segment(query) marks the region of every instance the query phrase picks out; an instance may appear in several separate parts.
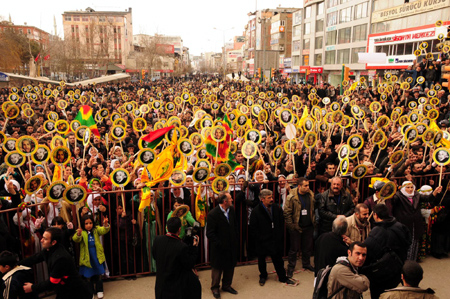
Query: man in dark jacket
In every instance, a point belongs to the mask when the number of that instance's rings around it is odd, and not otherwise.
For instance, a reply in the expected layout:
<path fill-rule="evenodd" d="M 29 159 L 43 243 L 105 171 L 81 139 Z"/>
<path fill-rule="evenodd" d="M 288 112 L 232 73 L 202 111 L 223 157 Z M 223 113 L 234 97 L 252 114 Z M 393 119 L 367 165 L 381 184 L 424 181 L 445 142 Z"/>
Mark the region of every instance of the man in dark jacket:
<path fill-rule="evenodd" d="M 266 257 L 270 256 L 278 276 L 279 281 L 287 284 L 288 285 L 296 285 L 296 282 L 286 277 L 286 272 L 284 268 L 284 263 L 282 258 L 283 254 L 283 249 L 284 223 L 283 212 L 279 205 L 275 204 L 274 205 L 273 192 L 267 189 L 262 189 L 259 196 L 261 202 L 252 211 L 250 219 L 250 226 L 255 237 L 258 257 L 258 266 L 260 273 L 260 278 L 259 282 L 262 287 L 264 285 L 268 275 L 266 267 Z"/>
<path fill-rule="evenodd" d="M 354 204 L 349 193 L 343 188 L 343 183 L 341 177 L 333 177 L 330 182 L 331 184 L 330 189 L 320 194 L 319 193 L 318 207 L 320 218 L 320 222 L 319 233 L 323 233 L 331 231 L 332 227 L 332 222 L 340 215 L 347 217 L 353 214 L 354 210 Z"/>
<path fill-rule="evenodd" d="M 367 246 L 368 250 L 367 263 L 366 261 L 367 268 L 363 271 L 369 278 L 371 282 L 370 287 L 371 299 L 378 298 L 384 290 L 396 287 L 401 282 L 401 272 L 402 266 L 407 256 L 407 251 L 411 243 L 411 235 L 408 228 L 389 215 L 389 210 L 387 206 L 383 204 L 376 204 L 373 209 L 373 216 L 375 220 L 375 224 L 368 237 L 364 242 Z M 373 265 L 386 254 L 391 249 L 397 256 L 400 262 L 396 263 L 394 259 L 388 270 L 384 273 L 378 273 L 377 278 L 373 277 Z"/>
<path fill-rule="evenodd" d="M 289 251 L 287 276 L 292 277 L 296 265 L 298 250 L 302 249 L 302 264 L 304 269 L 315 271 L 310 262 L 313 249 L 313 237 L 315 221 L 314 202 L 314 196 L 309 187 L 309 183 L 306 178 L 300 177 L 297 182 L 297 187 L 291 191 L 287 198 L 284 209 L 284 215 L 290 238 L 290 247 Z"/>
<path fill-rule="evenodd" d="M 315 246 L 314 262 L 315 266 L 315 277 L 320 269 L 324 268 L 328 265 L 334 265 L 338 257 L 345 256 L 347 253 L 348 248 L 346 244 L 343 240 L 343 238 L 347 230 L 348 225 L 345 216 L 340 215 L 333 221 L 332 226 L 332 231 L 327 233 L 322 234 L 317 240 Z"/>
<path fill-rule="evenodd" d="M 215 298 L 220 298 L 220 294 L 219 290 L 221 277 L 223 272 L 222 286 L 222 290 L 234 294 L 238 292 L 231 287 L 234 273 L 234 269 L 237 263 L 239 243 L 238 234 L 238 226 L 233 206 L 233 200 L 229 192 L 221 192 L 217 200 L 219 204 L 209 212 L 207 217 L 206 234 L 210 244 L 210 257 L 212 281 L 211 289 Z"/>
<path fill-rule="evenodd" d="M 60 242 L 62 238 L 62 231 L 58 228 L 52 227 L 45 231 L 41 240 L 42 251 L 34 255 L 19 262 L 20 265 L 29 266 L 45 261 L 47 264 L 49 275 L 49 279 L 45 281 L 36 284 L 26 283 L 23 288 L 26 293 L 34 292 L 39 293 L 49 290 L 55 290 L 57 299 L 91 299 L 93 295 L 92 290 L 79 275 L 72 256 L 68 253 Z"/>
<path fill-rule="evenodd" d="M 198 247 L 198 239 L 194 238 L 193 246 L 188 246 L 178 237 L 181 230 L 181 220 L 177 217 L 172 217 L 167 222 L 167 228 L 168 232 L 165 236 L 156 236 L 152 249 L 152 253 L 156 261 L 157 274 L 156 272 L 155 299 L 170 299 L 187 298 L 192 299 L 201 298 L 201 287 L 199 279 L 192 271 L 197 257 Z"/>
<path fill-rule="evenodd" d="M 29 293 L 25 293 L 23 287 L 24 283 L 33 279 L 33 271 L 31 268 L 23 266 L 17 266 L 17 255 L 14 254 L 8 251 L 4 251 L 0 253 L 0 294 L 3 294 L 3 299 L 37 299 L 38 295 L 33 292 Z"/>

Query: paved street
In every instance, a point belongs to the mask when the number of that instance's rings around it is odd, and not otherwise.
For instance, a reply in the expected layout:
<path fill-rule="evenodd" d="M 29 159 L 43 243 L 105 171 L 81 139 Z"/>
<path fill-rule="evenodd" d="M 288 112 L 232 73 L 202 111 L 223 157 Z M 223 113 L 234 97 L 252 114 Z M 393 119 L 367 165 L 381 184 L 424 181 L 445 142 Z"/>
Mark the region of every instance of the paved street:
<path fill-rule="evenodd" d="M 273 298 L 311 298 L 313 289 L 313 273 L 308 271 L 295 274 L 294 278 L 300 280 L 300 285 L 296 287 L 286 287 L 279 283 L 276 278 L 276 274 L 270 274 L 265 286 L 261 287 L 258 283 L 259 279 L 257 265 L 250 265 L 236 268 L 233 286 L 239 293 L 237 296 L 226 293 L 221 294 L 223 299 L 232 298 L 246 298 L 250 299 Z M 122 298 L 143 299 L 154 298 L 155 275 L 146 277 L 141 277 L 134 281 L 120 280 L 104 283 L 105 299 L 124 299 Z M 420 286 L 426 288 L 430 287 L 435 290 L 437 295 L 441 298 L 448 298 L 450 291 L 450 285 L 448 282 L 448 271 L 450 268 L 450 258 L 439 260 L 429 256 L 425 261 L 421 263 L 424 270 L 424 279 Z M 209 288 L 211 282 L 210 275 L 210 270 L 199 271 L 203 291 L 202 298 L 213 298 L 212 294 Z M 268 271 L 273 271 L 273 264 L 268 264 Z M 370 298 L 368 291 L 363 298 Z"/>

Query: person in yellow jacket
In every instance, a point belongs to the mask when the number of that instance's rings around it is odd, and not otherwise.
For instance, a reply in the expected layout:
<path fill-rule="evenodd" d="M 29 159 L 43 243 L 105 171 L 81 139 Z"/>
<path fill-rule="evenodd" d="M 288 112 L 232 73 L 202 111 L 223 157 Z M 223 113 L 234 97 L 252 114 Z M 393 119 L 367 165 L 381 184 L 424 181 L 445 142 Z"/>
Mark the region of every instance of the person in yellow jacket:
<path fill-rule="evenodd" d="M 81 228 L 78 228 L 76 233 L 73 237 L 74 242 L 80 243 L 80 274 L 90 280 L 93 289 L 99 299 L 103 298 L 103 282 L 101 277 L 105 272 L 105 257 L 103 248 L 99 236 L 103 235 L 109 232 L 110 228 L 107 217 L 104 218 L 103 225 L 105 226 L 96 227 L 93 216 L 91 215 L 84 215 L 81 221 Z"/>

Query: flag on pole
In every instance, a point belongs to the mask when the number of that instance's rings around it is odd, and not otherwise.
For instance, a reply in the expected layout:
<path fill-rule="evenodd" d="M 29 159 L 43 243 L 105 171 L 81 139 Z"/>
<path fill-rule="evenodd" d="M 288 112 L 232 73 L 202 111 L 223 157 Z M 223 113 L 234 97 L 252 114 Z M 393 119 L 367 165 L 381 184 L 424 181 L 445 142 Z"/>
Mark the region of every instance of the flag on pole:
<path fill-rule="evenodd" d="M 201 186 L 200 183 L 197 192 L 197 194 L 195 202 L 195 216 L 196 220 L 200 223 L 201 227 L 203 227 L 205 226 L 206 218 L 206 203 L 204 199 L 203 199 L 201 195 L 202 193 Z"/>
<path fill-rule="evenodd" d="M 50 54 L 49 54 L 45 56 L 44 59 L 45 61 L 49 59 L 50 59 Z"/>
<path fill-rule="evenodd" d="M 170 126 L 168 127 L 162 128 L 149 133 L 149 134 L 141 138 L 145 141 L 149 143 L 148 147 L 153 149 L 159 145 L 160 143 L 164 138 L 166 133 L 170 131 L 170 130 L 174 128 L 174 126 Z"/>
<path fill-rule="evenodd" d="M 75 120 L 78 120 L 82 126 L 87 126 L 90 130 L 95 136 L 100 137 L 100 133 L 99 132 L 95 121 L 92 115 L 92 109 L 91 107 L 87 105 L 83 105 L 78 113 L 75 118 Z"/>
<path fill-rule="evenodd" d="M 36 63 L 40 57 L 40 53 L 36 56 L 35 61 Z"/>

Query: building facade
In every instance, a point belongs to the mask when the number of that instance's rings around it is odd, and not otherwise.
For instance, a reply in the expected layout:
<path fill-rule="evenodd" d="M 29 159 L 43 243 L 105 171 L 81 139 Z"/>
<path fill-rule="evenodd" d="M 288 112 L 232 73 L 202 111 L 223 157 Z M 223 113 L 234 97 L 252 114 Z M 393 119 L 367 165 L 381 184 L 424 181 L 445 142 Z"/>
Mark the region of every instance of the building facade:
<path fill-rule="evenodd" d="M 129 55 L 133 48 L 133 33 L 132 10 L 130 7 L 124 11 L 96 11 L 90 8 L 84 10 L 74 11 L 67 11 L 62 14 L 63 20 L 64 39 L 72 45 L 73 50 L 72 57 L 84 61 L 87 65 L 92 64 L 92 68 L 94 65 L 119 64 L 124 70 Z"/>
<path fill-rule="evenodd" d="M 371 80 L 377 78 L 381 80 L 386 72 L 398 75 L 401 70 L 411 66 L 414 60 L 420 61 L 424 58 L 426 53 L 433 53 L 434 58 L 438 59 L 438 51 L 435 46 L 441 42 L 438 39 L 439 34 L 443 34 L 447 36 L 450 19 L 450 0 L 431 1 L 425 0 L 410 1 L 410 3 L 404 3 L 404 1 L 392 0 L 374 0 L 372 16 L 371 32 L 368 37 L 367 44 L 367 53 L 386 53 L 386 61 L 381 63 L 369 64 L 366 67 L 372 76 Z M 426 41 L 428 45 L 422 52 L 420 56 L 414 55 L 414 51 L 418 49 L 421 42 Z M 436 26 L 436 21 L 443 21 L 442 26 Z"/>
<path fill-rule="evenodd" d="M 0 24 L 0 32 L 7 30 L 12 30 L 16 33 L 25 35 L 29 40 L 33 40 L 37 42 L 42 48 L 44 50 L 47 48 L 51 37 L 49 33 L 45 32 L 45 31 L 33 26 L 28 25 L 25 22 L 24 25 L 16 25 L 9 21 L 2 21 Z"/>

